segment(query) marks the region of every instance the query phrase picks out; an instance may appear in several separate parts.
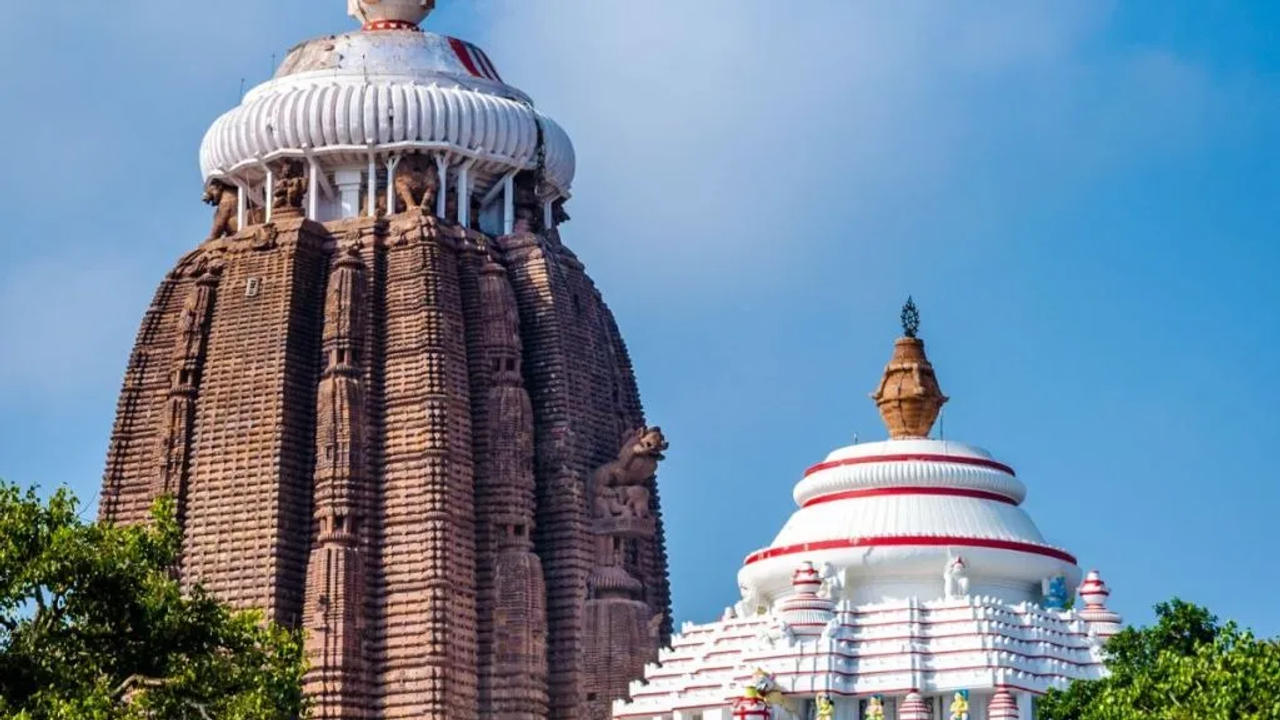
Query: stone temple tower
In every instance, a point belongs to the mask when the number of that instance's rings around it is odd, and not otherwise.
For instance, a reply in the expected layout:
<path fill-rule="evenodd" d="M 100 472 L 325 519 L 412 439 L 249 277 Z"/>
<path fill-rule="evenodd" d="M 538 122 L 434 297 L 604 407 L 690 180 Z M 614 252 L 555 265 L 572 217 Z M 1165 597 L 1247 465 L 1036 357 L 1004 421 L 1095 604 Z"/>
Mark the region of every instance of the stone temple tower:
<path fill-rule="evenodd" d="M 574 172 L 574 153 L 567 135 L 499 74 L 485 53 L 468 42 L 420 30 L 432 0 L 350 0 L 362 30 L 303 42 L 288 53 L 274 78 L 246 94 L 241 104 L 214 122 L 200 150 L 206 201 L 215 206 L 212 232 L 160 282 L 129 359 L 105 471 L 100 511 L 107 521 L 141 523 L 158 495 L 175 495 L 185 538 L 180 574 L 237 606 L 263 608 L 274 620 L 304 628 L 311 669 L 305 679 L 318 718 L 603 718 L 671 634 L 666 564 L 655 472 L 666 446 L 660 430 L 646 426 L 627 352 L 612 316 L 558 230 Z"/>

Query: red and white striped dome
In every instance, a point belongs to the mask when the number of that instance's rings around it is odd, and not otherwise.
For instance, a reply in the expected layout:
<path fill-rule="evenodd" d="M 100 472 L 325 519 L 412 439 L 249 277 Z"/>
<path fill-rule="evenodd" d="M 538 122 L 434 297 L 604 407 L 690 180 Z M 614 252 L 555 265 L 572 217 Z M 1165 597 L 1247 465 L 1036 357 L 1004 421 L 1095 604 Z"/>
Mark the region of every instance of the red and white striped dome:
<path fill-rule="evenodd" d="M 748 556 L 739 574 L 740 584 L 770 599 L 790 589 L 790 576 L 798 562 L 828 563 L 845 575 L 845 596 L 860 602 L 906 597 L 942 597 L 944 570 L 955 557 L 964 557 L 970 593 L 992 595 L 1015 601 L 1039 598 L 1042 579 L 1062 575 L 1071 588 L 1081 577 L 1074 556 L 1049 544 L 1020 505 L 1027 491 L 1012 469 L 979 448 L 952 442 L 924 439 L 905 439 L 862 444 L 838 449 L 808 470 L 793 492 L 798 508 L 769 546 Z"/>

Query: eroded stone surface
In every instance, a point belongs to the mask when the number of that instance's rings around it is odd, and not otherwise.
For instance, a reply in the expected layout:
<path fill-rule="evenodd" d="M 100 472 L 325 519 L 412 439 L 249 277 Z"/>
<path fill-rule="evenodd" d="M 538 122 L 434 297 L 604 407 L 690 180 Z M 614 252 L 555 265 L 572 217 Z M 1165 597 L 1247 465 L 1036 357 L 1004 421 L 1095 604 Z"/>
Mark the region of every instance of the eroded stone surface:
<path fill-rule="evenodd" d="M 552 230 L 493 239 L 444 224 L 414 209 L 384 220 L 361 218 L 322 224 L 288 216 L 205 242 L 163 280 L 141 326 L 127 369 L 108 456 L 101 505 L 103 519 L 126 523 L 146 521 L 148 506 L 163 491 L 177 495 L 184 532 L 183 581 L 201 584 L 238 607 L 260 607 L 279 622 L 305 627 L 312 669 L 305 680 L 319 718 L 602 718 L 671 632 L 661 516 L 652 468 L 619 479 L 610 499 L 644 522 L 623 527 L 594 521 L 592 479 L 600 467 L 618 459 L 628 433 L 646 426 L 628 355 L 611 314 L 578 261 Z M 604 590 L 618 570 L 626 576 L 625 589 Z"/>

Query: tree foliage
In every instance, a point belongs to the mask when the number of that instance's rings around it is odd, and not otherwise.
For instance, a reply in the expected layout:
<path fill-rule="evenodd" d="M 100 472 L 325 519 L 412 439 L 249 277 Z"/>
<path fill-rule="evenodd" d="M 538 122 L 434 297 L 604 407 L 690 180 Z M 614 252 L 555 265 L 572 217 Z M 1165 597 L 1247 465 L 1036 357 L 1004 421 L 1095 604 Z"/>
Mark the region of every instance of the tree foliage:
<path fill-rule="evenodd" d="M 150 524 L 126 527 L 80 521 L 74 496 L 60 489 L 45 503 L 34 493 L 0 481 L 0 718 L 19 720 L 138 720 L 145 718 L 208 720 L 290 720 L 305 711 L 300 685 L 304 664 L 299 634 L 264 621 L 260 613 L 231 611 L 199 588 L 185 594 L 171 571 L 178 561 L 181 537 L 171 499 L 157 501 Z"/>
<path fill-rule="evenodd" d="M 1075 682 L 1065 691 L 1051 691 L 1038 703 L 1038 718 L 1048 720 L 1280 720 L 1280 642 L 1257 638 L 1231 621 L 1222 625 L 1207 609 L 1176 599 L 1156 606 L 1157 620 L 1155 626 L 1139 629 L 1127 628 L 1109 640 L 1104 649 L 1110 676 L 1096 681 Z"/>

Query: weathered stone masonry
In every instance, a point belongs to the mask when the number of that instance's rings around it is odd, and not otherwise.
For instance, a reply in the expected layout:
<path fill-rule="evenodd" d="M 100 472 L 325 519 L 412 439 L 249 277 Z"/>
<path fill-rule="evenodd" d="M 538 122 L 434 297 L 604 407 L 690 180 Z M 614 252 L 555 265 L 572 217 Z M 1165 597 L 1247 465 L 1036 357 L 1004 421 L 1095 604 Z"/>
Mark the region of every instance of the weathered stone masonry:
<path fill-rule="evenodd" d="M 624 434 L 645 424 L 629 359 L 611 315 L 578 261 L 553 231 L 515 233 L 495 240 L 413 211 L 383 219 L 357 218 L 321 224 L 283 213 L 274 222 L 203 243 L 163 281 L 145 317 L 125 376 L 104 481 L 102 515 L 117 522 L 143 522 L 153 499 L 165 491 L 177 497 L 184 529 L 183 580 L 203 585 L 237 606 L 263 608 L 276 620 L 305 628 L 312 670 L 305 679 L 319 718 L 602 718 L 670 633 L 669 596 L 656 487 L 647 479 L 652 531 L 633 533 L 621 567 L 639 589 L 624 598 L 588 589 L 601 564 L 599 543 L 609 541 L 592 519 L 592 473 L 617 456 Z"/>

